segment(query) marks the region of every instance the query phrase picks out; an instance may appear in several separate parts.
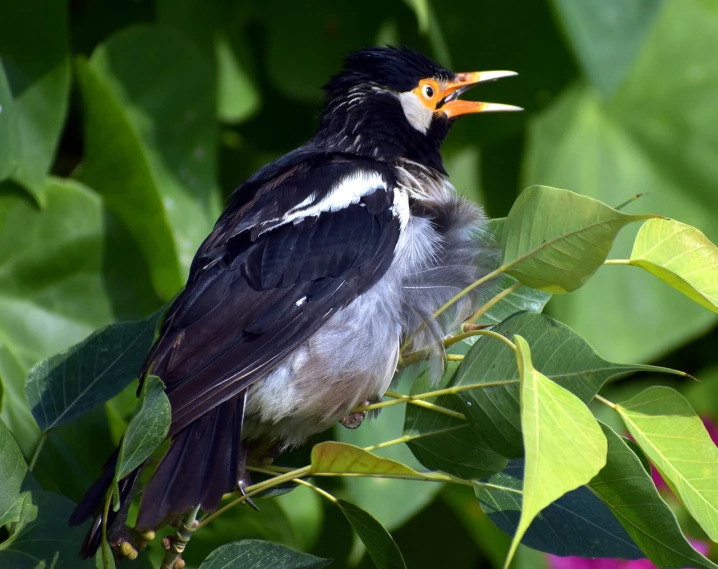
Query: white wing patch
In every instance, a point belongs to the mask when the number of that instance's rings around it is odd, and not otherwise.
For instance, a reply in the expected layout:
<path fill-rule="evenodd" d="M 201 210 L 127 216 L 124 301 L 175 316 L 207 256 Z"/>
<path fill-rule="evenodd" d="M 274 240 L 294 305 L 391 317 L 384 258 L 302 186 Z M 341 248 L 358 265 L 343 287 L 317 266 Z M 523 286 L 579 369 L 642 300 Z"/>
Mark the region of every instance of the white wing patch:
<path fill-rule="evenodd" d="M 359 202 L 361 198 L 378 190 L 387 190 L 387 184 L 384 178 L 378 173 L 374 172 L 359 171 L 343 178 L 319 201 L 315 201 L 317 194 L 313 193 L 304 200 L 289 210 L 280 218 L 267 221 L 261 224 L 266 227 L 260 234 L 277 227 L 309 217 L 317 216 L 322 213 L 338 211 Z"/>

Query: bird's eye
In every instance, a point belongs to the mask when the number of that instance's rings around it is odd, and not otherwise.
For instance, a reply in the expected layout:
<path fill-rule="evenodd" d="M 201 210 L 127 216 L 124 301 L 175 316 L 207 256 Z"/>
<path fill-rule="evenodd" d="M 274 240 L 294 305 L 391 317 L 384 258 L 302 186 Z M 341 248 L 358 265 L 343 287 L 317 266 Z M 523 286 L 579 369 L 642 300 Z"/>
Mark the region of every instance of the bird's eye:
<path fill-rule="evenodd" d="M 434 91 L 433 87 L 429 85 L 425 85 L 423 88 L 423 92 L 424 96 L 428 99 L 432 99 L 434 95 Z"/>

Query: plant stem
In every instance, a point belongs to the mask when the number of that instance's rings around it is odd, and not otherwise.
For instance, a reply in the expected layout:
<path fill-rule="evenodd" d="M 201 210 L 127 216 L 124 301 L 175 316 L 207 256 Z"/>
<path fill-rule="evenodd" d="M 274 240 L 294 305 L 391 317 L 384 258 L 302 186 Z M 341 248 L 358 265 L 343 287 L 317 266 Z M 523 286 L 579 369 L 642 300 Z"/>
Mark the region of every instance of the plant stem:
<path fill-rule="evenodd" d="M 504 298 L 523 286 L 521 282 L 516 282 L 511 286 L 503 290 L 488 301 L 473 314 L 466 322 L 475 323 L 489 310 Z"/>
<path fill-rule="evenodd" d="M 617 407 L 617 405 L 598 394 L 597 394 L 593 397 L 597 400 L 615 411 Z"/>
<path fill-rule="evenodd" d="M 403 403 L 409 403 L 421 407 L 449 416 L 462 420 L 466 420 L 463 414 L 429 402 L 421 400 L 414 400 L 406 396 L 402 396 L 402 399 L 395 399 L 358 407 L 352 410 L 351 413 L 379 409 Z"/>
<path fill-rule="evenodd" d="M 632 265 L 631 260 L 627 259 L 606 259 L 603 264 L 606 265 Z"/>
<path fill-rule="evenodd" d="M 313 490 L 333 503 L 338 505 L 338 499 L 332 495 L 321 488 L 304 480 L 300 479 L 293 480 L 301 485 L 305 486 Z"/>
<path fill-rule="evenodd" d="M 190 540 L 193 534 L 198 528 L 196 520 L 200 507 L 198 506 L 188 512 L 175 534 L 172 538 L 170 547 L 166 551 L 161 564 L 160 569 L 174 569 L 176 562 L 181 556 L 187 544 Z"/>
<path fill-rule="evenodd" d="M 369 452 L 379 449 L 384 448 L 398 444 L 405 443 L 422 438 L 436 435 L 457 430 L 469 426 L 469 422 L 464 424 L 458 425 L 416 435 L 405 435 L 401 437 L 366 447 L 362 449 Z"/>
<path fill-rule="evenodd" d="M 619 210 L 619 211 L 631 203 L 646 195 L 649 195 L 646 193 L 638 193 L 619 205 L 614 207 L 614 209 Z"/>
<path fill-rule="evenodd" d="M 101 526 L 102 539 L 101 548 L 103 567 L 105 569 L 109 569 L 109 553 L 108 551 L 109 545 L 107 537 L 107 520 L 108 518 L 110 505 L 114 491 L 114 487 L 111 487 L 108 493 L 105 501 Z"/>
<path fill-rule="evenodd" d="M 460 362 L 464 360 L 465 355 L 453 354 L 446 354 L 445 356 L 445 360 L 448 361 L 456 361 Z"/>
<path fill-rule="evenodd" d="M 48 431 L 43 431 L 38 441 L 37 447 L 34 452 L 28 467 L 30 472 L 32 472 L 36 464 L 40 454 L 43 448 L 48 436 Z"/>
<path fill-rule="evenodd" d="M 469 337 L 476 336 L 488 336 L 502 341 L 515 351 L 516 349 L 515 344 L 503 335 L 490 330 L 474 330 L 457 335 L 449 339 L 445 342 L 445 346 L 449 347 Z"/>

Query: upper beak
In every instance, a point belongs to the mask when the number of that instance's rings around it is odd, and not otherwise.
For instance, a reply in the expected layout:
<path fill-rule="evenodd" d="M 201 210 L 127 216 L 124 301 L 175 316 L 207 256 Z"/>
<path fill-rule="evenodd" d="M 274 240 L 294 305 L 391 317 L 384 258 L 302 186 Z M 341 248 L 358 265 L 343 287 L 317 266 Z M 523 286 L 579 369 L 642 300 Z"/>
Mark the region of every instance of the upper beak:
<path fill-rule="evenodd" d="M 522 111 L 521 107 L 505 104 L 458 100 L 459 95 L 477 84 L 496 80 L 501 78 L 514 76 L 518 73 L 511 71 L 486 71 L 482 72 L 457 73 L 454 81 L 445 83 L 441 96 L 441 100 L 435 112 L 443 112 L 448 118 L 452 118 L 471 113 L 505 111 Z"/>

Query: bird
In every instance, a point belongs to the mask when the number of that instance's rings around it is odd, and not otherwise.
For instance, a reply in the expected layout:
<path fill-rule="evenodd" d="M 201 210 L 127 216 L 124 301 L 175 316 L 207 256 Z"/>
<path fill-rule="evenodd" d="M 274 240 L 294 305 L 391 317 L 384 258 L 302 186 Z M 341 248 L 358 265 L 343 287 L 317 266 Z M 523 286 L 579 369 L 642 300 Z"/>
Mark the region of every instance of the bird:
<path fill-rule="evenodd" d="M 339 423 L 356 429 L 365 415 L 351 410 L 381 400 L 394 378 L 403 343 L 412 350 L 433 349 L 475 309 L 480 293 L 468 294 L 437 318 L 433 314 L 452 297 L 495 268 L 498 253 L 487 229 L 487 219 L 480 206 L 459 194 L 450 182 L 441 157 L 441 145 L 458 118 L 474 113 L 522 110 L 516 106 L 459 99 L 465 91 L 482 83 L 517 74 L 510 71 L 454 73 L 408 46 L 362 48 L 345 57 L 342 69 L 324 86 L 325 98 L 316 132 L 308 142 L 260 169 L 230 195 L 225 209 L 193 259 L 185 288 L 173 301 L 139 375 L 141 383 L 148 374 L 161 378 L 172 409 L 168 449 L 142 491 L 135 529 L 147 532 L 198 507 L 205 511 L 215 510 L 226 492 L 243 491 L 250 479 L 245 466 L 255 453 L 280 453 Z M 75 525 L 95 516 L 81 555 L 92 556 L 101 544 L 102 507 L 118 461 L 116 450 L 69 519 Z M 136 491 L 143 465 L 120 482 L 120 512 L 108 512 L 108 535 L 121 535 L 129 503 Z"/>

